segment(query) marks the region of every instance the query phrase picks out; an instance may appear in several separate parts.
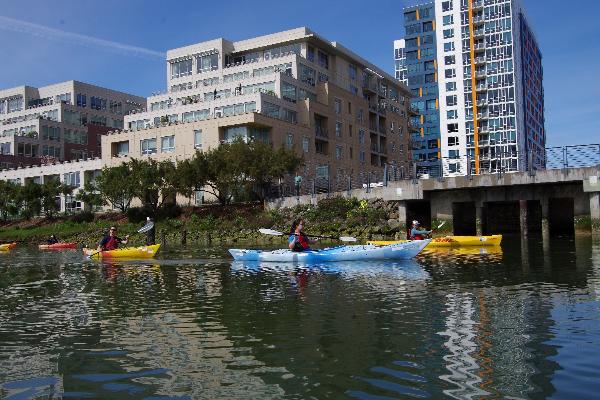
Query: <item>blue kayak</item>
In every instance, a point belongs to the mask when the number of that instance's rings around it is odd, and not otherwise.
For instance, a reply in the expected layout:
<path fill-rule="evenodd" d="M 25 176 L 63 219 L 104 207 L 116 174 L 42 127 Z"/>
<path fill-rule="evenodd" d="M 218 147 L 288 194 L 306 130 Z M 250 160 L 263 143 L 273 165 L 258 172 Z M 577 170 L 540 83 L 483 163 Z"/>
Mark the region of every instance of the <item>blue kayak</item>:
<path fill-rule="evenodd" d="M 269 251 L 246 249 L 232 249 L 228 250 L 236 261 L 254 261 L 308 263 L 323 262 L 352 261 L 389 260 L 410 259 L 416 256 L 432 239 L 427 239 L 387 245 L 386 246 L 364 245 L 347 245 L 319 250 L 311 250 L 300 252 L 294 252 L 288 249 L 284 249 Z"/>

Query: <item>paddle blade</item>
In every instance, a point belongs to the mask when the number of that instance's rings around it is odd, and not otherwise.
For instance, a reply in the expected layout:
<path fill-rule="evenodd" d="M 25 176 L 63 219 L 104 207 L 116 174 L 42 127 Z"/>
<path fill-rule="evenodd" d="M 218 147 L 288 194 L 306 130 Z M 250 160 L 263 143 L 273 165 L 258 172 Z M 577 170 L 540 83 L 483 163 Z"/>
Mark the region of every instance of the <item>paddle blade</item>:
<path fill-rule="evenodd" d="M 151 230 L 154 226 L 154 222 L 150 222 L 138 230 L 138 233 L 145 233 Z"/>
<path fill-rule="evenodd" d="M 261 228 L 260 227 L 259 232 L 263 234 L 276 236 L 280 236 L 285 235 L 281 232 L 277 231 L 271 229 Z"/>
<path fill-rule="evenodd" d="M 441 227 L 445 225 L 446 221 L 442 221 L 438 226 L 436 229 L 440 229 Z"/>
<path fill-rule="evenodd" d="M 355 237 L 343 236 L 338 239 L 345 242 L 355 242 L 358 240 Z"/>

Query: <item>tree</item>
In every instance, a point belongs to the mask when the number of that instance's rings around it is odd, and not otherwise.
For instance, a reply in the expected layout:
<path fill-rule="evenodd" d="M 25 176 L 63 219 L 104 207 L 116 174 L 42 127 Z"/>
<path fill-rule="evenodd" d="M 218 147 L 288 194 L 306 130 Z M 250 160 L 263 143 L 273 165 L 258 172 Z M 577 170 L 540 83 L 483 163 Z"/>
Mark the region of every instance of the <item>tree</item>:
<path fill-rule="evenodd" d="M 83 202 L 87 210 L 93 210 L 93 209 L 101 206 L 104 202 L 102 196 L 97 187 L 94 183 L 87 181 L 84 186 L 76 195 L 76 200 Z"/>
<path fill-rule="evenodd" d="M 143 203 L 144 207 L 151 209 L 153 213 L 167 201 L 174 201 L 177 193 L 177 174 L 176 165 L 172 162 L 168 160 L 159 162 L 153 159 L 144 160 L 132 159 L 128 164 L 132 174 L 135 178 L 136 184 L 134 192 L 136 197 Z"/>
<path fill-rule="evenodd" d="M 70 186 L 62 184 L 59 179 L 49 179 L 40 186 L 40 199 L 42 208 L 46 217 L 50 219 L 54 218 L 55 214 L 60 211 L 60 195 L 66 196 L 72 194 L 73 188 Z"/>
<path fill-rule="evenodd" d="M 41 198 L 42 194 L 41 185 L 38 184 L 28 179 L 24 186 L 19 186 L 15 197 L 18 209 L 19 209 L 20 215 L 26 219 L 30 219 L 34 216 L 41 214 L 42 204 Z"/>
<path fill-rule="evenodd" d="M 286 149 L 282 146 L 277 150 L 273 150 L 269 144 L 262 142 L 253 140 L 247 145 L 248 149 L 248 156 L 243 165 L 243 169 L 248 179 L 249 186 L 248 191 L 253 192 L 259 200 L 264 200 L 267 194 L 268 189 L 272 186 L 275 179 L 282 178 L 287 174 L 294 174 L 300 166 L 304 164 L 303 157 L 296 155 L 294 151 Z"/>
<path fill-rule="evenodd" d="M 0 181 L 0 216 L 3 220 L 7 220 L 10 216 L 15 216 L 18 214 L 19 208 L 17 197 L 20 189 L 20 185 L 9 181 Z"/>
<path fill-rule="evenodd" d="M 136 191 L 139 184 L 136 177 L 132 172 L 128 164 L 123 163 L 115 167 L 104 167 L 101 174 L 96 180 L 96 186 L 105 202 L 125 213 L 130 206 L 131 202 L 136 195 Z"/>

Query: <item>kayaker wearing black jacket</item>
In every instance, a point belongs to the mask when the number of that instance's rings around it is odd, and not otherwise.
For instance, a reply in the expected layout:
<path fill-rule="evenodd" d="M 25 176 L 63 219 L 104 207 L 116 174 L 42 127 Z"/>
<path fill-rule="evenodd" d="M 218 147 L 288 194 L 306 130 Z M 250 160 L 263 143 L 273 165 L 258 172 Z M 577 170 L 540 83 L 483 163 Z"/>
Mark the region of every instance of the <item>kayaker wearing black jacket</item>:
<path fill-rule="evenodd" d="M 103 238 L 100 242 L 98 249 L 98 251 L 103 251 L 114 250 L 118 248 L 119 244 L 127 244 L 129 235 L 125 236 L 125 239 L 122 239 L 116 236 L 116 227 L 111 227 L 108 235 Z"/>
<path fill-rule="evenodd" d="M 58 243 L 60 243 L 59 242 L 58 238 L 54 235 L 51 235 L 47 241 L 48 246 L 49 245 L 52 245 Z"/>

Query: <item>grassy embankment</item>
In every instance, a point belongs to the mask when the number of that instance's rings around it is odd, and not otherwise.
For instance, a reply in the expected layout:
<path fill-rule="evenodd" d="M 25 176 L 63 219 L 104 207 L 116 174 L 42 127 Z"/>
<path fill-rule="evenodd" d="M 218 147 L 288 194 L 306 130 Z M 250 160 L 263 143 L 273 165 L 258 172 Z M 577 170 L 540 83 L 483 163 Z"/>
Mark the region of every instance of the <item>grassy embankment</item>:
<path fill-rule="evenodd" d="M 156 238 L 159 242 L 163 235 L 168 243 L 179 243 L 184 232 L 189 243 L 203 242 L 232 243 L 238 242 L 259 243 L 282 243 L 286 238 L 262 235 L 256 231 L 260 228 L 271 228 L 286 232 L 294 218 L 303 217 L 306 221 L 306 231 L 313 234 L 339 236 L 348 235 L 363 239 L 399 238 L 404 236 L 405 227 L 398 224 L 397 207 L 393 204 L 380 201 L 360 201 L 353 199 L 332 198 L 321 201 L 317 206 L 300 205 L 293 208 L 274 211 L 265 211 L 261 204 L 251 204 L 224 206 L 214 205 L 184 208 L 179 217 L 158 221 Z M 134 234 L 145 222 L 130 222 L 125 215 L 116 213 L 96 214 L 91 221 L 79 222 L 82 218 L 75 216 L 65 216 L 51 221 L 42 219 L 6 223 L 0 226 L 0 242 L 16 241 L 34 244 L 44 242 L 52 233 L 65 241 L 76 241 L 82 244 L 95 244 L 101 237 L 103 232 L 112 225 L 118 226 L 120 235 L 131 234 L 131 244 L 142 244 L 145 235 Z"/>

